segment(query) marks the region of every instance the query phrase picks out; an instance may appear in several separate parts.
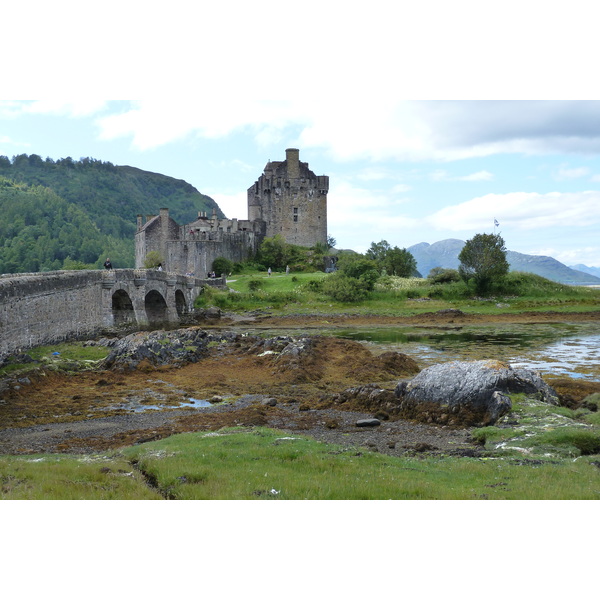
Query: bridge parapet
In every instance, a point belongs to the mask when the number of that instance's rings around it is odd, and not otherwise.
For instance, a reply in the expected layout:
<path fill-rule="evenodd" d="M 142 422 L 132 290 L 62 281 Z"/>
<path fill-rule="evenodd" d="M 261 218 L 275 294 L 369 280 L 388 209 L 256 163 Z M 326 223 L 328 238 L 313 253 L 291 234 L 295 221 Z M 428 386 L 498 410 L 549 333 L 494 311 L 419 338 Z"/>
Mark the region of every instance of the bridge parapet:
<path fill-rule="evenodd" d="M 145 327 L 149 325 L 176 324 L 187 314 L 193 312 L 194 301 L 205 285 L 222 287 L 227 285 L 225 279 L 205 280 L 167 272 L 148 269 L 114 269 L 109 270 L 61 271 L 7 275 L 0 276 L 0 355 L 10 354 L 20 349 L 62 341 L 69 338 L 95 334 L 104 328 L 125 323 Z"/>

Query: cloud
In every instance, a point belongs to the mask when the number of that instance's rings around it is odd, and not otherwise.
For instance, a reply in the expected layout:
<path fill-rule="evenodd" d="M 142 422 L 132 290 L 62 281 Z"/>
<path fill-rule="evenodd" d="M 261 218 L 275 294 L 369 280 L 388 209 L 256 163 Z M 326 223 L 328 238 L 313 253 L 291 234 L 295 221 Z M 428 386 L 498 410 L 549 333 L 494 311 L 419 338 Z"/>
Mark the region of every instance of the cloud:
<path fill-rule="evenodd" d="M 247 192 L 239 192 L 234 194 L 218 193 L 211 193 L 211 197 L 218 205 L 226 216 L 228 219 L 236 218 L 241 220 L 248 218 L 247 201 Z"/>
<path fill-rule="evenodd" d="M 347 181 L 333 181 L 328 196 L 328 230 L 337 239 L 339 248 L 352 248 L 361 252 L 365 252 L 371 241 L 387 240 L 393 245 L 407 245 L 401 242 L 407 231 L 414 231 L 418 222 L 399 208 L 409 200 L 393 190 L 387 191 L 376 191 L 355 186 Z"/>
<path fill-rule="evenodd" d="M 435 181 L 447 182 L 454 181 L 463 181 L 467 182 L 472 181 L 489 181 L 494 179 L 494 175 L 486 170 L 479 171 L 468 175 L 461 176 L 451 175 L 446 170 L 436 170 L 430 174 L 431 179 Z"/>
<path fill-rule="evenodd" d="M 463 231 L 488 229 L 494 217 L 498 219 L 504 229 L 513 228 L 521 230 L 529 230 L 557 226 L 583 227 L 600 222 L 600 190 L 567 193 L 555 192 L 544 194 L 536 193 L 516 192 L 504 194 L 488 194 L 457 205 L 446 207 L 427 217 L 424 221 L 438 230 Z"/>
<path fill-rule="evenodd" d="M 77 118 L 88 117 L 97 113 L 105 109 L 108 104 L 106 100 L 92 99 L 83 99 L 79 100 L 45 100 L 23 101 L 4 101 L 0 102 L 0 115 L 6 117 L 14 118 L 24 115 L 30 114 L 62 116 Z"/>
<path fill-rule="evenodd" d="M 554 177 L 555 179 L 560 181 L 565 180 L 580 178 L 586 176 L 590 173 L 590 169 L 586 167 L 567 168 L 566 166 L 561 166 L 556 173 Z"/>
<path fill-rule="evenodd" d="M 296 119 L 301 119 L 303 114 L 298 105 L 293 102 L 263 101 L 246 97 L 239 101 L 235 95 L 220 96 L 216 94 L 207 94 L 200 98 L 195 97 L 188 99 L 158 99 L 133 102 L 127 111 L 98 118 L 96 123 L 100 131 L 100 139 L 107 140 L 123 137 L 132 137 L 132 147 L 138 150 L 148 150 L 183 139 L 188 136 L 210 139 L 224 138 L 236 131 L 245 130 L 252 134 L 259 144 L 265 144 L 280 138 L 280 132 L 292 125 Z"/>
<path fill-rule="evenodd" d="M 370 96 L 368 102 L 360 93 L 348 94 L 341 102 L 339 97 L 295 97 L 285 100 L 266 100 L 255 96 L 219 93 L 184 99 L 155 99 L 132 103 L 128 110 L 98 118 L 101 139 L 131 137 L 133 147 L 139 150 L 148 150 L 191 135 L 212 139 L 225 137 L 236 131 L 244 130 L 253 135 L 257 144 L 278 143 L 292 132 L 302 148 L 322 148 L 337 160 L 449 161 L 504 153 L 544 154 L 556 152 L 576 152 L 584 154 L 600 151 L 600 101 L 402 101 L 386 95 Z M 491 176 L 485 171 L 465 176 L 480 180 Z M 67 107 L 73 115 L 85 110 L 85 105 Z M 45 105 L 37 108 L 47 110 L 52 107 Z"/>

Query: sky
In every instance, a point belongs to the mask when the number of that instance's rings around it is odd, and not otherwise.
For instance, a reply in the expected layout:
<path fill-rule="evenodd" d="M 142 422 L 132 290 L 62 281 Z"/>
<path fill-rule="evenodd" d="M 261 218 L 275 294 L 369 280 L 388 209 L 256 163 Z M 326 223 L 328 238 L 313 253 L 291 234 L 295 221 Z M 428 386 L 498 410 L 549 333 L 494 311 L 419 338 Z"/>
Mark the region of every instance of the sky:
<path fill-rule="evenodd" d="M 61 7 L 85 12 L 77 2 L 37 3 L 39 17 L 28 24 L 28 44 L 22 45 L 22 32 L 8 32 L 2 47 L 20 43 L 21 53 L 5 63 L 5 80 L 17 83 L 1 90 L 15 98 L 42 98 L 37 100 L 4 100 L 0 102 L 0 155 L 34 154 L 55 159 L 89 157 L 160 173 L 186 181 L 215 200 L 228 217 L 247 218 L 246 194 L 269 160 L 284 160 L 286 148 L 295 147 L 316 175 L 329 175 L 328 229 L 339 247 L 363 252 L 381 239 L 401 248 L 453 238 L 466 240 L 478 233 L 500 233 L 510 251 L 552 256 L 568 265 L 600 266 L 600 101 L 595 100 L 587 61 L 593 58 L 595 31 L 584 11 L 588 4 L 574 0 L 570 14 L 546 4 L 542 14 L 534 2 L 479 3 L 460 0 L 452 4 L 424 0 L 418 7 L 378 0 L 366 5 L 351 1 L 345 4 L 309 1 L 283 12 L 279 3 L 268 0 L 247 3 L 232 1 L 210 6 L 174 1 L 169 11 L 150 1 L 143 13 L 108 0 L 105 11 L 81 13 L 80 28 L 57 19 Z M 27 8 L 9 7 L 16 19 L 30 14 Z"/>
<path fill-rule="evenodd" d="M 121 165 L 129 165 L 184 180 L 215 200 L 228 217 L 247 218 L 246 191 L 261 174 L 268 160 L 284 160 L 286 147 L 300 148 L 300 156 L 317 175 L 329 174 L 328 229 L 339 247 L 364 252 L 372 242 L 383 240 L 400 247 L 452 238 L 466 240 L 478 233 L 501 233 L 509 250 L 551 256 L 567 264 L 600 265 L 600 101 L 418 101 L 373 99 L 366 108 L 349 100 L 343 104 L 286 100 L 252 100 L 223 106 L 218 98 L 192 100 L 104 101 L 5 101 L 0 103 L 0 154 L 10 157 L 23 153 L 59 158 L 88 156 Z"/>

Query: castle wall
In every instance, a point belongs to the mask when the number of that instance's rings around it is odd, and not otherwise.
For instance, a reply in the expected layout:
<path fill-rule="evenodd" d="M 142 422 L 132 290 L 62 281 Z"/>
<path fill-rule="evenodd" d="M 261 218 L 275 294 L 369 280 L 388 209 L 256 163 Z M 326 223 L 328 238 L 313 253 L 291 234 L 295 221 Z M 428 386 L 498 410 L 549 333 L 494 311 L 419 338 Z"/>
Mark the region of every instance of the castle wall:
<path fill-rule="evenodd" d="M 191 273 L 196 277 L 203 278 L 211 271 L 213 261 L 219 257 L 224 257 L 234 262 L 242 262 L 253 256 L 258 249 L 259 237 L 252 232 L 246 231 L 239 231 L 232 233 L 216 231 L 218 232 L 200 232 L 183 240 L 176 240 L 169 242 L 167 251 L 168 261 L 173 271 L 184 274 Z"/>

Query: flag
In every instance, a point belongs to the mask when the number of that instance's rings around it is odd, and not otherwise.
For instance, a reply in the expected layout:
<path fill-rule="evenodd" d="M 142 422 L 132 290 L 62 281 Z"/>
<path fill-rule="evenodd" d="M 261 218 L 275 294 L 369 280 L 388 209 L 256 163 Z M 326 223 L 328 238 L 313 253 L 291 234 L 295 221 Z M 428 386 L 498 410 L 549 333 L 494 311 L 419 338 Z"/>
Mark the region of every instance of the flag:
<path fill-rule="evenodd" d="M 497 228 L 499 225 L 499 224 L 497 220 L 495 218 L 494 220 L 494 224 Z"/>

